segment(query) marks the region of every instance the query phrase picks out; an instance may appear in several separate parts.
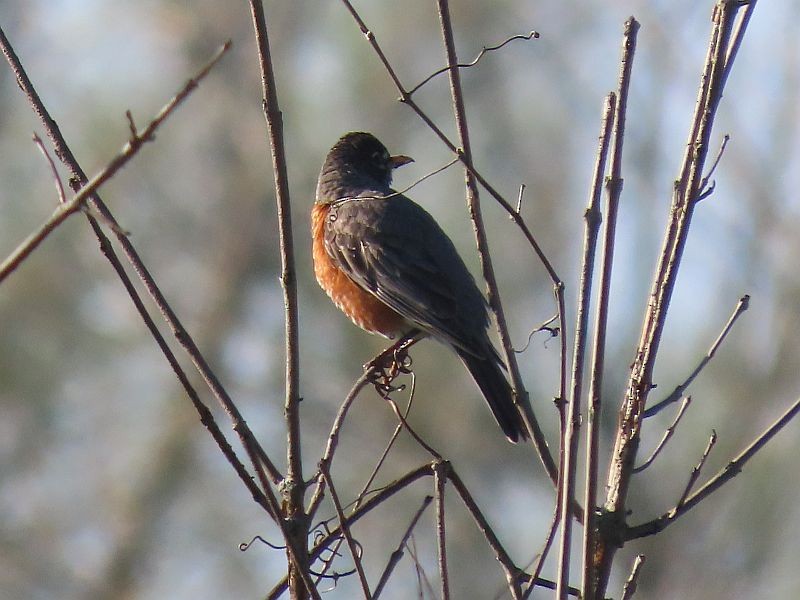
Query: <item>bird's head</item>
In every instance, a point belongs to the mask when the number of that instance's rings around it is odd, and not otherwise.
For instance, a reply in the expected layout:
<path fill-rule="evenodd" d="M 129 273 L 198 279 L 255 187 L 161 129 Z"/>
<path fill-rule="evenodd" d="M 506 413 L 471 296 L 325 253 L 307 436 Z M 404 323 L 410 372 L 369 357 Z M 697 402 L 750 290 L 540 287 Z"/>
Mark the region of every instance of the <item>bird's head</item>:
<path fill-rule="evenodd" d="M 321 172 L 320 181 L 328 180 L 332 177 L 339 178 L 337 183 L 345 187 L 374 187 L 378 189 L 388 189 L 392 180 L 392 173 L 394 169 L 414 161 L 410 157 L 402 155 L 392 156 L 381 142 L 373 134 L 362 132 L 350 132 L 341 137 L 331 149 L 327 156 Z"/>

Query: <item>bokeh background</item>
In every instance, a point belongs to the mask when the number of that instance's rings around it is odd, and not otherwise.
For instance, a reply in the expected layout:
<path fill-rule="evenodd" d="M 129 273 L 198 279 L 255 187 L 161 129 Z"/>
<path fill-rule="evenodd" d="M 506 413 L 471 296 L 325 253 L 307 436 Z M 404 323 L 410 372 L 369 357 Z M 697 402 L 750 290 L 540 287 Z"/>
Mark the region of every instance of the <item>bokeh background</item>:
<path fill-rule="evenodd" d="M 242 554 L 237 545 L 258 533 L 277 543 L 278 534 L 221 457 L 137 316 L 82 217 L 66 222 L 0 289 L 0 599 L 261 598 L 285 570 L 284 555 L 257 544 Z M 86 172 L 96 173 L 126 141 L 126 108 L 143 124 L 230 37 L 235 48 L 138 157 L 101 192 L 272 457 L 283 465 L 283 325 L 275 212 L 255 49 L 247 4 L 202 0 L 5 0 L 0 6 L 0 22 Z M 604 456 L 608 454 L 615 413 L 627 377 L 707 46 L 711 2 L 460 0 L 452 5 L 458 52 L 464 60 L 511 35 L 538 29 L 541 40 L 512 43 L 463 74 L 477 166 L 509 199 L 527 184 L 522 212 L 566 284 L 569 313 L 574 315 L 577 263 L 603 96 L 616 85 L 623 20 L 632 13 L 642 22 L 630 100 L 607 364 Z M 697 210 L 655 377 L 655 400 L 689 373 L 720 330 L 741 294 L 752 294 L 751 307 L 692 390 L 694 403 L 665 455 L 633 484 L 631 522 L 638 523 L 673 506 L 713 427 L 721 436 L 705 473 L 711 475 L 784 410 L 800 391 L 800 235 L 800 97 L 799 3 L 760 2 L 728 86 L 713 140 L 733 136 L 716 174 L 716 191 Z M 307 221 L 320 161 L 340 134 L 353 129 L 374 131 L 392 150 L 418 160 L 397 174 L 401 187 L 450 160 L 447 151 L 405 106 L 340 2 L 266 2 L 289 158 L 300 304 L 304 456 L 310 474 L 341 400 L 367 360 L 385 345 L 355 328 L 329 304 L 312 279 Z M 646 553 L 639 598 L 788 598 L 800 596 L 799 423 L 791 423 L 732 483 L 656 538 L 633 543 L 621 553 L 611 592 L 617 595 L 634 553 Z M 512 447 L 502 438 L 460 363 L 430 341 L 413 350 L 418 386 L 411 422 L 453 462 L 519 565 L 537 553 L 552 513 L 553 493 L 529 447 Z M 0 250 L 4 257 L 51 212 L 57 199 L 52 177 L 30 134 L 42 131 L 4 64 L 0 74 Z M 490 241 L 516 347 L 524 347 L 529 331 L 554 313 L 550 282 L 513 225 L 490 200 L 484 202 Z M 410 86 L 444 64 L 435 8 L 429 1 L 357 3 L 403 80 Z M 341 494 L 349 498 L 359 489 L 396 423 L 386 405 L 369 391 L 354 406 L 333 471 Z M 448 503 L 448 546 L 455 598 L 491 598 L 502 589 L 503 575 L 459 503 Z M 415 187 L 412 196 L 438 218 L 477 275 L 477 260 L 464 204 L 461 173 L 453 168 Z M 368 573 L 375 578 L 429 486 L 421 484 L 355 529 L 366 548 Z M 520 358 L 526 383 L 551 439 L 555 444 L 558 343 L 538 334 Z M 422 90 L 417 99 L 446 132 L 454 132 L 446 78 L 440 77 Z M 404 437 L 378 479 L 383 484 L 428 458 Z M 437 587 L 430 514 L 415 539 L 420 564 Z M 401 564 L 386 597 L 413 598 L 417 576 L 408 560 Z M 643 454 L 654 445 L 673 415 L 668 411 L 646 424 Z M 356 582 L 344 579 L 324 597 L 354 598 Z"/>

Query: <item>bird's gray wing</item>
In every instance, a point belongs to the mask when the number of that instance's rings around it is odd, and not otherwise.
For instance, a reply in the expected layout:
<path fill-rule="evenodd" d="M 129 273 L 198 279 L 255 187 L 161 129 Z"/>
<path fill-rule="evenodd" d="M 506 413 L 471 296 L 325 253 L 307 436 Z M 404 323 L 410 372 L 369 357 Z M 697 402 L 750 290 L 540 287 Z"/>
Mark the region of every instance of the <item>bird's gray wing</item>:
<path fill-rule="evenodd" d="M 325 247 L 335 264 L 354 282 L 423 330 L 471 354 L 484 354 L 488 318 L 484 299 L 452 243 L 430 215 L 406 197 L 398 194 L 385 198 L 376 197 L 351 199 L 335 203 L 331 208 L 325 228 Z"/>

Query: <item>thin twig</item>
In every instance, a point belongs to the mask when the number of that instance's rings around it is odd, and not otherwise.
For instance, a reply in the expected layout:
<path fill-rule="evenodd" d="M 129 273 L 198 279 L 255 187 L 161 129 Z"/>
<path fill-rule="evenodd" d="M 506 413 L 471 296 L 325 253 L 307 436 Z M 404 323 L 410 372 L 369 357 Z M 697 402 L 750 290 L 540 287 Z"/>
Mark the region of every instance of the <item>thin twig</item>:
<path fill-rule="evenodd" d="M 516 208 L 516 213 L 518 214 L 521 212 L 523 196 L 526 189 L 526 184 L 522 183 L 519 188 L 517 203 Z"/>
<path fill-rule="evenodd" d="M 738 302 L 734 310 L 721 332 L 711 346 L 706 354 L 701 360 L 697 366 L 684 381 L 680 384 L 664 399 L 645 410 L 643 414 L 643 418 L 648 418 L 654 416 L 667 406 L 679 400 L 684 394 L 690 385 L 699 374 L 713 358 L 717 351 L 737 320 L 749 307 L 750 295 L 744 295 Z"/>
<path fill-rule="evenodd" d="M 402 476 L 385 487 L 362 504 L 359 508 L 346 518 L 347 524 L 351 527 L 360 519 L 377 507 L 384 503 L 389 498 L 423 477 L 433 475 L 431 463 L 426 463 Z M 341 525 L 315 540 L 315 544 L 309 552 L 309 561 L 317 560 L 320 556 L 333 542 L 342 536 Z M 282 578 L 271 591 L 268 597 L 277 597 L 288 588 L 288 575 Z"/>
<path fill-rule="evenodd" d="M 329 468 L 338 444 L 340 432 L 346 417 L 352 404 L 369 379 L 370 371 L 365 371 L 356 381 L 344 400 L 338 411 L 329 434 L 327 443 L 320 462 L 320 467 L 317 479 L 317 484 L 306 512 L 312 519 L 324 495 L 324 488 L 325 482 L 322 476 L 322 466 L 325 465 Z"/>
<path fill-rule="evenodd" d="M 521 571 L 514 563 L 504 548 L 473 498 L 455 470 L 451 466 L 449 474 L 450 481 L 470 514 L 492 550 L 505 573 L 508 586 L 514 600 L 519 600 L 521 596 L 520 587 L 520 579 Z"/>
<path fill-rule="evenodd" d="M 217 53 L 212 60 L 167 103 L 151 121 L 145 129 L 132 135 L 123 147 L 98 174 L 93 177 L 72 199 L 60 203 L 51 216 L 35 231 L 24 240 L 0 266 L 0 283 L 22 263 L 38 245 L 67 218 L 81 208 L 102 185 L 110 179 L 137 154 L 143 145 L 152 140 L 157 129 L 191 93 L 214 65 L 215 65 L 231 45 L 226 43 Z"/>
<path fill-rule="evenodd" d="M 771 425 L 737 456 L 731 461 L 703 486 L 670 511 L 657 518 L 645 523 L 627 528 L 625 538 L 632 539 L 653 535 L 660 532 L 720 488 L 743 470 L 745 464 L 757 453 L 781 430 L 800 413 L 800 397 Z"/>
<path fill-rule="evenodd" d="M 434 483 L 436 507 L 436 521 L 437 543 L 438 562 L 441 585 L 442 600 L 449 600 L 450 596 L 450 588 L 447 564 L 446 541 L 445 510 L 445 491 L 450 465 L 445 461 L 438 461 L 433 465 L 434 477 Z"/>
<path fill-rule="evenodd" d="M 633 469 L 633 473 L 640 473 L 649 467 L 660 453 L 673 434 L 677 426 L 691 402 L 691 396 L 684 397 L 684 399 L 672 423 L 666 430 L 663 436 L 651 454 L 643 464 Z"/>
<path fill-rule="evenodd" d="M 534 30 L 527 34 L 518 34 L 510 37 L 497 45 L 488 47 L 484 46 L 480 52 L 474 60 L 468 63 L 460 63 L 456 65 L 458 69 L 470 68 L 476 65 L 483 57 L 487 53 L 498 50 L 514 40 L 525 40 L 529 41 L 540 37 L 539 33 Z M 412 95 L 434 78 L 450 70 L 451 66 L 447 66 L 435 71 L 418 84 L 409 90 L 407 94 Z"/>
<path fill-rule="evenodd" d="M 757 3 L 757 0 L 746 0 L 746 5 L 743 13 L 737 24 L 731 37 L 732 40 L 728 47 L 728 50 L 725 56 L 725 68 L 722 77 L 722 85 L 724 86 L 730 74 L 734 62 L 743 41 L 744 36 Z"/>
<path fill-rule="evenodd" d="M 379 471 L 400 433 L 404 427 L 401 421 L 396 427 L 390 439 L 367 480 L 353 502 L 352 503 L 352 512 L 358 509 L 361 505 Z M 412 382 L 410 387 L 409 400 L 404 415 L 405 419 L 408 417 L 413 402 L 416 386 L 416 377 L 412 370 L 411 375 Z M 313 511 L 309 509 L 309 519 L 313 520 L 314 514 L 319 503 L 314 504 L 312 499 Z M 317 496 L 318 493 L 324 492 L 324 487 L 320 487 L 318 483 L 314 498 L 322 498 L 322 495 Z M 339 539 L 331 551 L 336 552 L 343 541 Z M 330 462 L 329 458 L 326 463 Z"/>
<path fill-rule="evenodd" d="M 676 505 L 679 509 L 685 502 L 700 475 L 710 453 L 717 441 L 717 434 L 715 430 L 712 430 L 708 443 L 698 463 L 692 470 L 688 481 L 685 488 Z"/>
<path fill-rule="evenodd" d="M 713 192 L 715 185 L 713 182 L 709 188 L 709 181 L 713 175 L 723 156 L 728 143 L 730 140 L 730 134 L 725 134 L 721 143 L 717 154 L 708 172 L 701 181 L 700 186 L 700 194 L 698 197 L 698 201 L 706 198 Z"/>
<path fill-rule="evenodd" d="M 550 525 L 542 549 L 532 562 L 532 566 L 529 584 L 522 595 L 521 600 L 527 600 L 531 595 L 536 586 L 545 561 L 555 539 L 557 530 L 560 523 L 560 505 L 557 503 L 554 509 Z"/>
<path fill-rule="evenodd" d="M 406 545 L 416 525 L 424 512 L 433 500 L 433 496 L 426 496 L 423 500 L 422 504 L 412 518 L 412 519 L 395 551 L 391 554 L 387 565 L 382 573 L 373 595 L 373 600 L 377 600 L 389 579 L 394 569 L 404 555 L 403 549 Z"/>
<path fill-rule="evenodd" d="M 417 595 L 420 600 L 426 597 L 433 598 L 437 595 L 420 558 L 415 537 L 412 533 L 408 549 L 416 578 L 417 588 Z"/>
<path fill-rule="evenodd" d="M 381 196 L 382 199 L 387 199 L 399 195 L 403 195 L 424 181 L 444 171 L 459 161 L 459 157 L 456 157 L 444 165 L 433 170 L 422 176 L 406 187 L 404 189 L 396 191 L 390 194 Z M 363 196 L 359 196 L 360 200 L 366 199 L 369 197 Z"/>
<path fill-rule="evenodd" d="M 347 543 L 351 553 L 365 599 L 369 600 L 372 596 L 367 578 L 363 567 L 361 553 L 357 544 L 352 535 L 341 505 L 338 495 L 331 479 L 330 473 L 326 464 L 320 464 L 320 472 L 326 483 L 339 521 L 343 536 Z"/>
<path fill-rule="evenodd" d="M 550 324 L 558 320 L 558 314 L 557 314 L 547 319 L 538 326 L 534 328 L 529 332 L 525 345 L 520 349 L 515 348 L 514 352 L 518 354 L 522 354 L 526 352 L 530 346 L 533 336 L 540 331 L 545 331 L 549 333 L 551 338 L 559 335 L 560 333 L 559 326 L 551 327 Z M 549 339 L 545 341 L 545 346 L 548 340 Z"/>
<path fill-rule="evenodd" d="M 437 460 L 443 460 L 441 454 L 431 446 L 412 428 L 393 399 L 388 396 L 384 398 L 390 406 L 398 419 L 403 426 L 416 442 Z"/>
<path fill-rule="evenodd" d="M 377 476 L 389 453 L 404 427 L 401 421 L 396 427 L 370 475 L 357 496 L 355 504 L 355 508 L 359 507 L 364 497 Z M 408 404 L 403 415 L 406 420 L 408 418 L 414 399 L 416 387 L 416 375 L 411 371 L 411 381 Z"/>
<path fill-rule="evenodd" d="M 621 598 L 620 600 L 630 600 L 636 592 L 637 588 L 638 579 L 642 565 L 643 565 L 646 559 L 643 554 L 638 554 L 635 559 L 630 574 L 623 587 Z"/>
<path fill-rule="evenodd" d="M 35 133 L 33 135 L 33 141 L 45 158 L 48 163 L 55 184 L 59 202 L 59 204 L 63 204 L 67 201 L 63 185 L 57 169 L 53 160 L 43 143 L 40 137 Z"/>

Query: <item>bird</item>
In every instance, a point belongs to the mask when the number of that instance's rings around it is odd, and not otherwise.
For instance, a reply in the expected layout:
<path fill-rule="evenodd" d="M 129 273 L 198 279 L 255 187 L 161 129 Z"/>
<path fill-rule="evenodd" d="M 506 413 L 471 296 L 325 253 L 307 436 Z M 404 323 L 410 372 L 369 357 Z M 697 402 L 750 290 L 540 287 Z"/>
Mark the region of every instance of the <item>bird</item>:
<path fill-rule="evenodd" d="M 392 155 L 374 135 L 364 132 L 350 132 L 342 136 L 327 153 L 319 176 L 311 218 L 313 263 L 316 280 L 333 302 L 352 322 L 365 331 L 392 339 L 418 331 L 452 348 L 477 384 L 503 433 L 513 443 L 528 437 L 504 372 L 505 366 L 489 338 L 487 303 L 451 240 L 429 213 L 409 198 L 391 188 L 393 170 L 414 160 L 406 155 Z"/>

